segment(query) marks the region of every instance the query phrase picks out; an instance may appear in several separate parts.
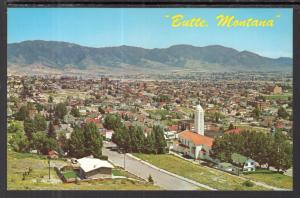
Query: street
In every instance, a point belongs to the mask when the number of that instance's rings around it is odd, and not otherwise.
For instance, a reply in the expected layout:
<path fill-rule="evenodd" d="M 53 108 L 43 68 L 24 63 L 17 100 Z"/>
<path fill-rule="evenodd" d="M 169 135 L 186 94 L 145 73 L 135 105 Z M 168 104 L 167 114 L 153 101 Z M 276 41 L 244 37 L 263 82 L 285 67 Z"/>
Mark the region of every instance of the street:
<path fill-rule="evenodd" d="M 132 158 L 129 156 L 125 155 L 125 170 L 142 178 L 147 180 L 150 174 L 154 180 L 154 184 L 166 190 L 195 190 L 199 188 L 198 186 L 189 182 L 188 182 L 176 177 L 160 171 L 149 166 L 137 160 Z M 124 154 L 118 153 L 117 151 L 113 151 L 106 147 L 112 147 L 116 146 L 112 143 L 104 142 L 104 146 L 102 150 L 103 154 L 108 156 L 110 161 L 116 165 L 124 168 Z"/>

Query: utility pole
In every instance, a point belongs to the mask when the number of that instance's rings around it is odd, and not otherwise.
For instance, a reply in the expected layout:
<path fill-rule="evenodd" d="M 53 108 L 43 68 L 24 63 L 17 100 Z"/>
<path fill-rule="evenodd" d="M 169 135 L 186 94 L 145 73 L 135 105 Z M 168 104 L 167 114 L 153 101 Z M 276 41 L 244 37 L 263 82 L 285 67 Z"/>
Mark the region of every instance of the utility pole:
<path fill-rule="evenodd" d="M 126 152 L 124 150 L 124 163 L 123 161 L 124 165 L 124 171 L 126 167 Z"/>
<path fill-rule="evenodd" d="M 50 157 L 48 157 L 48 172 L 49 182 L 50 180 Z"/>

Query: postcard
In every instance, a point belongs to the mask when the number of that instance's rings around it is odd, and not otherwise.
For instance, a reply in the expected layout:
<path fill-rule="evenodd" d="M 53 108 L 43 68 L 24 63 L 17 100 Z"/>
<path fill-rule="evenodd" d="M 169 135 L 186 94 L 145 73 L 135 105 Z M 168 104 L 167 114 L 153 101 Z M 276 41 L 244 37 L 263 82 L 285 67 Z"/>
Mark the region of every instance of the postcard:
<path fill-rule="evenodd" d="M 218 191 L 293 191 L 293 8 L 73 8 L 23 8 L 13 7 L 8 9 L 7 34 L 8 38 L 7 53 L 7 190 L 167 190 Z"/>

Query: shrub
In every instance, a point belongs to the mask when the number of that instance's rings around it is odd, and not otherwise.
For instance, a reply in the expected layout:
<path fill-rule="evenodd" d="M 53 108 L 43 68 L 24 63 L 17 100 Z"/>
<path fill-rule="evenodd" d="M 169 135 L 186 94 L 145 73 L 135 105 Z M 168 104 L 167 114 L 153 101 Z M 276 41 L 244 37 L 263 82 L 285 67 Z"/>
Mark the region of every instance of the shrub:
<path fill-rule="evenodd" d="M 246 181 L 242 184 L 247 187 L 253 187 L 254 185 L 254 183 L 249 180 Z"/>
<path fill-rule="evenodd" d="M 149 175 L 148 180 L 148 182 L 153 183 L 154 182 L 152 177 L 153 176 Z"/>
<path fill-rule="evenodd" d="M 108 160 L 108 156 L 105 155 L 101 155 L 99 158 L 99 159 L 104 160 Z"/>

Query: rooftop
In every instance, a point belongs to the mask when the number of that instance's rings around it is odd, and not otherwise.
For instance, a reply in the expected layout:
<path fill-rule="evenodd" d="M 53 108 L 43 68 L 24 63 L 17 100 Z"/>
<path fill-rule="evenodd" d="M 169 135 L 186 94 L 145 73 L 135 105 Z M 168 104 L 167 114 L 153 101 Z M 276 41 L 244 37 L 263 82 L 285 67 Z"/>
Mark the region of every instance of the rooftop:
<path fill-rule="evenodd" d="M 85 157 L 77 160 L 80 165 L 81 169 L 85 172 L 89 172 L 91 171 L 102 167 L 107 168 L 113 168 L 112 164 L 105 160 L 101 160 L 96 158 L 89 157 Z"/>
<path fill-rule="evenodd" d="M 184 131 L 180 133 L 179 132 L 179 137 L 182 138 L 186 139 L 192 142 L 197 146 L 198 145 L 205 145 L 209 147 L 211 147 L 213 143 L 213 140 L 215 139 L 205 136 L 201 135 L 197 133 L 190 131 L 186 130 L 188 131 Z"/>

